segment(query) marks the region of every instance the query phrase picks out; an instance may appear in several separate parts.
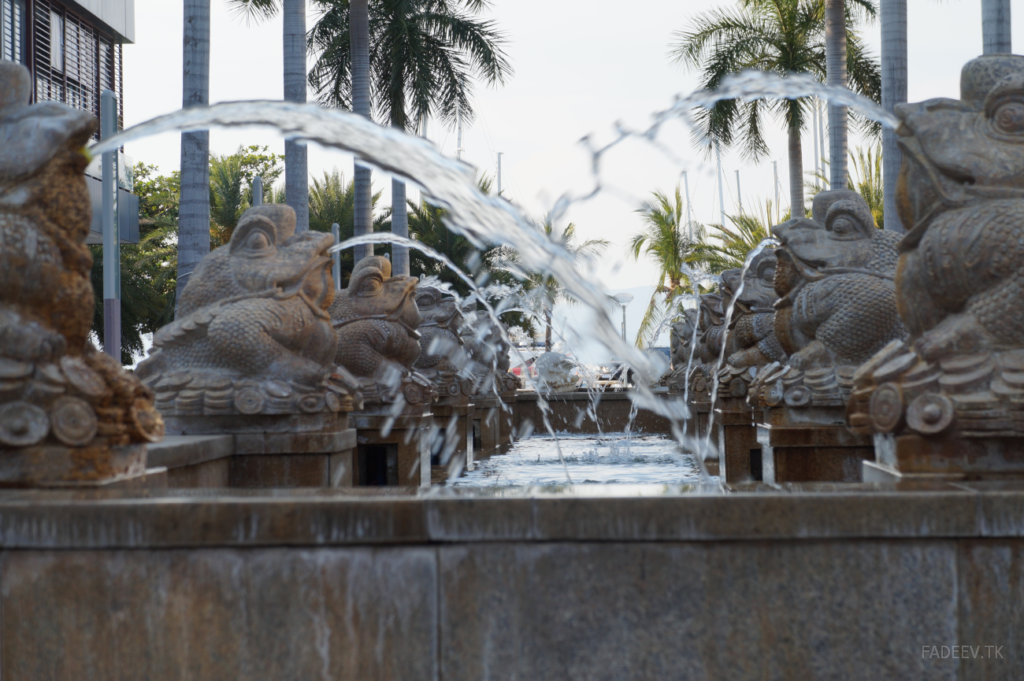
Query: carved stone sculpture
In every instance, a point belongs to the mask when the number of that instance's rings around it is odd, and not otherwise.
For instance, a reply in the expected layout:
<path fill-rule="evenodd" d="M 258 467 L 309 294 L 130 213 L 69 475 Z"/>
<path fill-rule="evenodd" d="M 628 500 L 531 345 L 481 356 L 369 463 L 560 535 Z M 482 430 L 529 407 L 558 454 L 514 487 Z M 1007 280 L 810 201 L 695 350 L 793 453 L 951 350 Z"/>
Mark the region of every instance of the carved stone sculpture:
<path fill-rule="evenodd" d="M 550 392 L 557 393 L 574 391 L 580 383 L 580 378 L 577 373 L 575 365 L 563 354 L 555 352 L 546 352 L 538 357 L 534 365 L 538 378 L 538 387 L 541 392 Z"/>
<path fill-rule="evenodd" d="M 91 204 L 83 173 L 88 161 L 83 151 L 96 125 L 90 114 L 56 103 L 28 104 L 31 91 L 29 72 L 20 65 L 0 61 L 0 460 L 0 485 L 75 484 L 97 482 L 144 473 L 146 457 L 145 443 L 162 438 L 163 421 L 152 405 L 152 392 L 130 373 L 123 370 L 119 361 L 97 351 L 87 339 L 94 315 L 94 294 L 89 280 L 93 257 L 85 244 L 91 220 Z"/>
<path fill-rule="evenodd" d="M 814 200 L 811 219 L 797 218 L 773 228 L 773 234 L 783 243 L 777 252 L 775 287 L 780 299 L 775 305 L 775 337 L 789 356 L 787 364 L 771 365 L 756 380 L 756 396 L 771 407 L 784 403 L 791 407 L 844 405 L 850 393 L 855 371 L 890 341 L 907 336 L 896 308 L 895 283 L 898 235 L 878 229 L 864 200 L 853 191 L 837 190 L 819 193 Z"/>
<path fill-rule="evenodd" d="M 521 386 L 520 379 L 508 371 L 511 364 L 510 357 L 511 345 L 506 341 L 501 328 L 490 318 L 479 312 L 469 311 L 465 315 L 467 322 L 461 330 L 461 337 L 470 359 L 471 385 L 467 385 L 474 393 L 490 397 L 497 393 L 518 390 Z"/>
<path fill-rule="evenodd" d="M 771 362 L 784 360 L 787 355 L 775 335 L 775 315 L 774 304 L 778 299 L 774 284 L 777 261 L 775 250 L 770 248 L 764 250 L 754 258 L 744 275 L 741 269 L 726 270 L 722 275 L 722 288 L 727 300 L 733 300 L 736 291 L 741 291 L 735 301 L 726 348 L 726 362 L 736 369 L 765 366 Z M 742 291 L 739 285 L 741 275 L 743 279 Z"/>
<path fill-rule="evenodd" d="M 327 249 L 333 244 L 333 236 L 316 232 L 295 233 L 295 211 L 284 204 L 268 204 L 247 210 L 234 230 L 230 242 L 207 255 L 192 274 L 179 299 L 176 320 L 154 334 L 152 355 L 139 366 L 138 373 L 157 394 L 157 406 L 165 416 L 211 416 L 335 412 L 353 409 L 354 379 L 334 371 L 336 339 L 328 311 L 335 291 Z"/>
<path fill-rule="evenodd" d="M 391 262 L 382 256 L 369 256 L 359 261 L 353 270 L 348 288 L 338 294 L 330 308 L 330 315 L 337 334 L 336 363 L 347 369 L 357 378 L 366 404 L 394 403 L 400 393 L 408 405 L 430 404 L 437 394 L 428 379 L 411 370 L 421 351 L 417 329 L 421 319 L 415 300 L 415 293 L 418 279 L 406 276 L 391 276 Z"/>
<path fill-rule="evenodd" d="M 661 383 L 667 387 L 673 392 L 680 392 L 684 390 L 688 374 L 687 369 L 691 362 L 700 362 L 699 355 L 696 349 L 695 331 L 698 321 L 698 310 L 694 309 L 682 310 L 681 317 L 670 325 L 670 334 L 671 372 L 661 379 Z"/>
<path fill-rule="evenodd" d="M 422 319 L 417 329 L 421 337 L 420 342 L 421 353 L 412 366 L 429 379 L 442 398 L 458 397 L 463 392 L 458 373 L 469 359 L 460 334 L 464 320 L 457 298 L 450 292 L 436 286 L 420 283 L 417 287 L 415 300 Z"/>
<path fill-rule="evenodd" d="M 901 219 L 911 229 L 902 242 L 896 287 L 900 313 L 909 330 L 909 340 L 888 346 L 856 375 L 856 391 L 850 403 L 851 426 L 858 431 L 960 438 L 961 444 L 949 450 L 950 456 L 979 456 L 975 463 L 1011 455 L 1008 449 L 969 450 L 991 439 L 1024 436 L 1024 250 L 1024 56 L 990 55 L 970 61 L 962 71 L 960 100 L 936 99 L 896 107 L 901 122 L 897 137 L 903 154 L 897 203 Z M 1020 451 L 1019 442 L 1010 449 Z"/>

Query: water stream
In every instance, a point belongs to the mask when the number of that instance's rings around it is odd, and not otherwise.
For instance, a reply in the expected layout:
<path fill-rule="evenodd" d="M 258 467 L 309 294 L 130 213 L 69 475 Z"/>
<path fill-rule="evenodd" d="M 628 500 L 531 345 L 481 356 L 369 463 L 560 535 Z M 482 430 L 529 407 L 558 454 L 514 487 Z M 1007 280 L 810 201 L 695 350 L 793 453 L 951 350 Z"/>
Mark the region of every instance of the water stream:
<path fill-rule="evenodd" d="M 311 142 L 352 153 L 365 164 L 412 183 L 447 211 L 446 225 L 479 248 L 491 244 L 509 244 L 516 250 L 522 270 L 543 272 L 557 279 L 571 297 L 594 310 L 603 311 L 607 298 L 599 281 L 578 269 L 576 261 L 554 240 L 548 237 L 506 200 L 484 194 L 476 185 L 474 168 L 443 155 L 427 141 L 375 123 L 350 112 L 307 104 L 276 102 L 235 102 L 185 109 L 141 123 L 89 148 L 93 156 L 149 135 L 224 127 L 269 126 L 278 129 L 287 139 Z M 588 137 L 582 142 L 592 153 L 593 188 L 581 196 L 561 196 L 549 216 L 557 221 L 573 203 L 586 201 L 602 190 L 601 161 L 609 150 L 631 137 L 655 143 L 662 125 L 676 119 L 692 126 L 692 109 L 725 99 L 792 98 L 815 95 L 852 109 L 888 127 L 897 127 L 899 120 L 870 101 L 843 88 L 823 85 L 809 76 L 795 75 L 784 78 L 759 72 L 746 72 L 727 78 L 716 92 L 703 91 L 677 98 L 671 107 L 655 114 L 651 127 L 637 132 L 617 126 L 617 136 L 604 147 L 595 148 Z M 670 420 L 677 443 L 700 448 L 685 435 L 685 421 L 689 415 L 684 401 L 660 399 L 649 386 L 660 377 L 664 363 L 622 339 L 615 323 L 606 314 L 595 314 L 592 335 L 613 356 L 621 358 L 637 375 L 633 398 L 637 407 L 647 409 Z M 383 241 L 424 249 L 418 242 L 402 240 L 390 233 L 356 237 L 337 247 Z M 548 420 L 548 405 L 542 393 L 539 398 L 546 428 L 561 459 L 561 447 Z M 491 319 L 497 319 L 500 314 L 483 295 L 479 298 Z M 474 279 L 446 261 L 476 292 L 480 289 Z M 563 459 L 563 473 L 569 478 L 569 468 Z M 731 304 L 725 318 L 728 325 L 732 311 Z M 745 266 L 749 264 L 756 251 L 748 255 Z M 600 394 L 592 390 L 594 405 Z M 712 396 L 717 392 L 717 370 Z"/>

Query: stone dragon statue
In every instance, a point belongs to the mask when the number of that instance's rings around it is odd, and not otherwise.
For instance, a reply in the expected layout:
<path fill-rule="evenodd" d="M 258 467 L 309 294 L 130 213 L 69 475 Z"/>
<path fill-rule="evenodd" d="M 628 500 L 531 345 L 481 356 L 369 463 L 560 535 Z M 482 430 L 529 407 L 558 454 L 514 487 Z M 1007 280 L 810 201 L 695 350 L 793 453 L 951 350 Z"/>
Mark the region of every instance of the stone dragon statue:
<path fill-rule="evenodd" d="M 99 352 L 88 339 L 94 316 L 94 293 L 89 279 L 93 260 L 85 243 L 91 223 L 91 202 L 83 172 L 89 160 L 84 149 L 96 126 L 91 114 L 52 102 L 29 105 L 32 84 L 27 70 L 21 65 L 0 61 L 0 452 L 5 458 L 0 484 L 86 483 L 141 473 L 145 471 L 145 447 L 139 445 L 161 439 L 165 425 L 153 405 L 153 394 L 134 374 L 124 371 L 119 360 Z"/>

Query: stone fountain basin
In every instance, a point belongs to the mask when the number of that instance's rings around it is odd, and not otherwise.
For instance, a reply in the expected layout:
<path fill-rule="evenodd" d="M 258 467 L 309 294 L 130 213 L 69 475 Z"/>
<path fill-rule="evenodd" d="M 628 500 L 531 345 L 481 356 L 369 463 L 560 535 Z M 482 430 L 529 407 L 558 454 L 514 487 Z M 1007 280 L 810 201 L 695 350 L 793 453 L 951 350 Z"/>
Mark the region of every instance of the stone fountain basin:
<path fill-rule="evenodd" d="M 1024 665 L 1024 612 L 1016 604 L 1024 600 L 1024 486 L 1024 481 L 994 483 L 816 484 L 679 487 L 660 485 L 391 492 L 311 489 L 0 491 L 0 639 L 4 678 L 180 678 L 186 669 L 190 678 L 513 679 L 818 678 L 924 679 L 1019 678 Z M 942 645 L 1002 646 L 999 659 L 941 658 Z M 938 646 L 939 657 L 923 657 L 924 646 Z"/>

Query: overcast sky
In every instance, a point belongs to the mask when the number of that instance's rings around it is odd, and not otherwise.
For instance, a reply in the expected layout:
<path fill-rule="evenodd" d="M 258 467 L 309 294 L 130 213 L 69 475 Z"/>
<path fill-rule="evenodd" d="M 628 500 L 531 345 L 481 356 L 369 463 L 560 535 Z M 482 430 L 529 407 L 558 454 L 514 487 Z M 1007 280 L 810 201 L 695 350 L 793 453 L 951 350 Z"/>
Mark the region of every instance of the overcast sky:
<path fill-rule="evenodd" d="M 504 193 L 531 215 L 541 217 L 561 194 L 589 188 L 588 158 L 578 141 L 586 135 L 609 140 L 617 120 L 632 128 L 646 128 L 652 113 L 670 107 L 674 96 L 695 90 L 698 77 L 671 63 L 668 54 L 674 32 L 687 27 L 691 18 L 710 9 L 733 4 L 725 0 L 635 0 L 625 4 L 608 0 L 495 0 L 489 14 L 508 35 L 506 49 L 516 73 L 501 90 L 479 85 L 475 98 L 477 121 L 463 132 L 464 159 L 490 175 L 494 173 L 497 152 L 503 152 Z M 641 141 L 628 142 L 606 158 L 601 184 L 609 188 L 596 199 L 573 207 L 568 215 L 585 238 L 604 238 L 614 243 L 599 274 L 608 289 L 630 289 L 653 285 L 652 265 L 625 257 L 625 241 L 641 226 L 636 204 L 653 190 L 672 191 L 683 169 L 688 171 L 694 216 L 700 222 L 719 222 L 714 164 L 702 162 L 681 125 L 667 129 L 661 141 L 687 164 L 673 163 L 663 150 Z M 981 52 L 981 0 L 908 0 L 910 102 L 940 96 L 957 97 L 960 66 Z M 181 106 L 182 4 L 141 0 L 136 3 L 136 44 L 124 47 L 125 124 L 129 126 Z M 212 17 L 210 102 L 283 98 L 281 18 L 250 27 L 230 12 L 226 0 L 211 0 Z M 757 165 L 742 162 L 738 154 L 723 153 L 726 213 L 737 210 L 737 169 L 747 211 L 773 196 L 772 158 L 778 161 L 781 201 L 787 205 L 786 139 L 781 123 L 770 128 L 771 159 Z M 164 174 L 178 168 L 180 149 L 177 135 L 165 135 L 129 144 L 126 150 L 135 160 L 157 165 Z M 264 144 L 283 154 L 283 140 L 272 131 L 212 131 L 211 152 L 231 153 L 241 144 Z M 352 157 L 310 146 L 309 171 L 315 177 L 337 165 L 350 178 Z M 445 154 L 454 155 L 455 135 L 431 121 L 428 135 Z M 865 37 L 877 57 L 880 30 L 877 23 L 866 26 Z M 1024 11 L 1013 13 L 1016 45 L 1023 39 Z M 804 137 L 805 170 L 812 166 L 810 131 Z M 631 304 L 630 324 L 639 319 L 642 304 Z M 390 190 L 390 182 L 375 174 L 375 187 Z"/>

